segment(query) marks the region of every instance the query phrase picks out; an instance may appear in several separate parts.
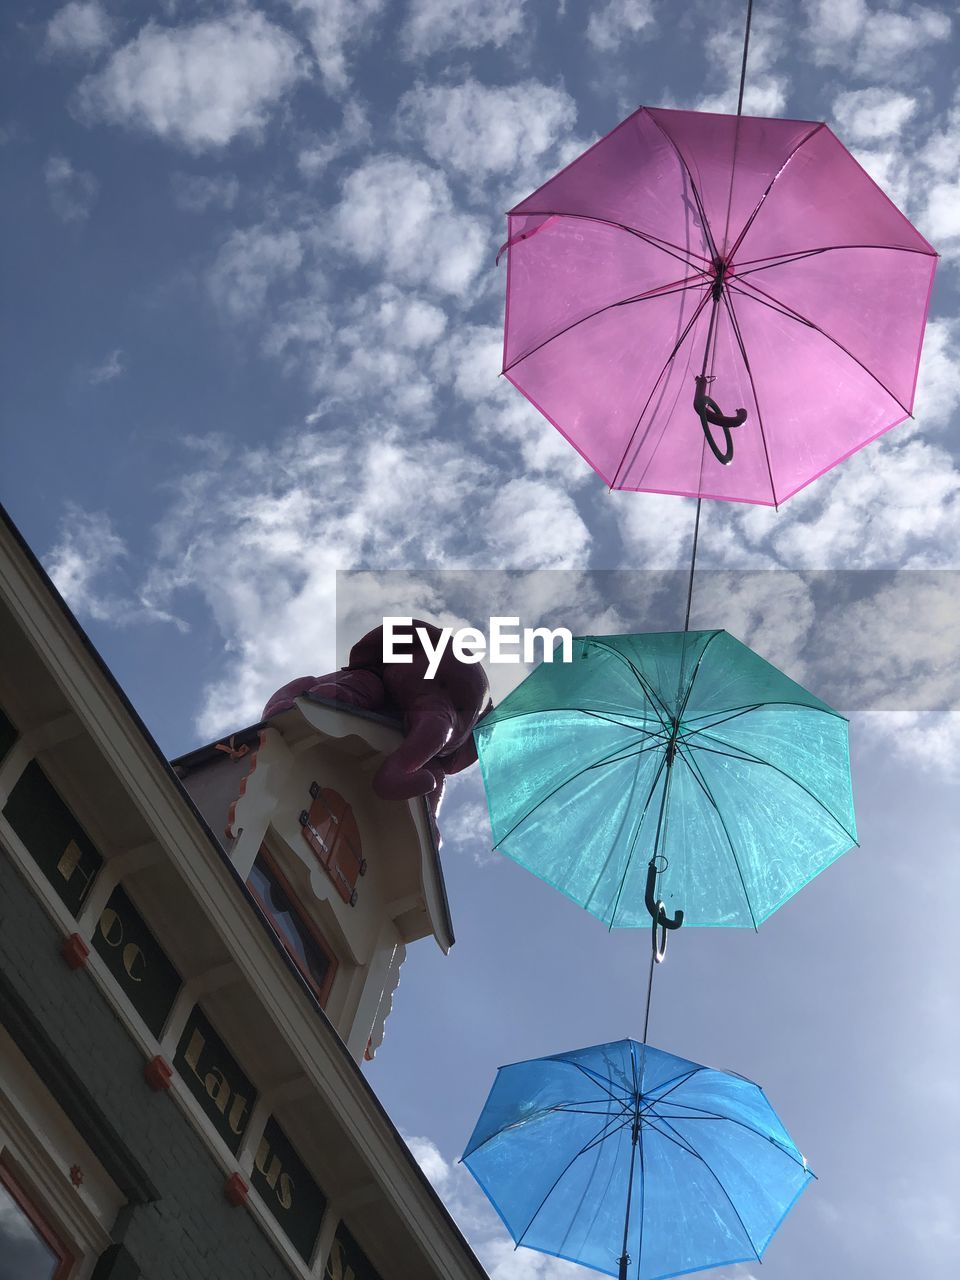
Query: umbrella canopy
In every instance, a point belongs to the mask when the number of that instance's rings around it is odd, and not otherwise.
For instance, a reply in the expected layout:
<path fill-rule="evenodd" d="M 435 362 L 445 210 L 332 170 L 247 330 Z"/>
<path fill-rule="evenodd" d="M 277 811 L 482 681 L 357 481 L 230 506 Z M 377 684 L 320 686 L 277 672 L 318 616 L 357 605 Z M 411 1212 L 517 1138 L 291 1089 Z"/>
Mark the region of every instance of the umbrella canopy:
<path fill-rule="evenodd" d="M 643 108 L 509 212 L 508 269 L 503 373 L 567 438 L 612 487 L 776 505 L 911 413 L 936 254 L 823 123 Z"/>
<path fill-rule="evenodd" d="M 573 641 L 571 663 L 543 662 L 476 727 L 475 736 L 496 847 L 611 926 L 649 926 L 652 918 L 645 901 L 648 864 L 655 857 L 659 871 L 657 896 L 670 910 L 683 909 L 685 924 L 757 926 L 833 860 L 856 843 L 846 719 L 723 630 L 580 638 Z"/>
<path fill-rule="evenodd" d="M 462 1158 L 519 1244 L 631 1280 L 650 1280 L 760 1258 L 781 1222 L 814 1175 L 758 1086 L 743 1077 L 705 1067 L 629 1039 L 502 1067 Z"/>

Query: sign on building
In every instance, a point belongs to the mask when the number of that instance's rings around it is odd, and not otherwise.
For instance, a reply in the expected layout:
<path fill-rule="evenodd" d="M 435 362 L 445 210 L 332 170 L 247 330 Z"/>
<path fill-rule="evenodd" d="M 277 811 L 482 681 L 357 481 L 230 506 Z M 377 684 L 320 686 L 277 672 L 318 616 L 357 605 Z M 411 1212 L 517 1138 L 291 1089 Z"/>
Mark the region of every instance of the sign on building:
<path fill-rule="evenodd" d="M 256 1154 L 251 1181 L 288 1238 L 306 1262 L 310 1260 L 318 1235 L 327 1199 L 274 1118 L 270 1117 L 267 1122 Z"/>
<path fill-rule="evenodd" d="M 180 1039 L 174 1059 L 174 1063 L 188 1087 L 230 1150 L 236 1153 L 256 1098 L 257 1092 L 198 1005 L 191 1011 Z"/>
<path fill-rule="evenodd" d="M 3 811 L 9 823 L 70 912 L 77 916 L 104 860 L 82 827 L 49 781 L 36 761 L 30 761 L 12 790 Z"/>
<path fill-rule="evenodd" d="M 119 985 L 153 1034 L 159 1039 L 181 984 L 180 975 L 151 933 L 123 888 L 118 885 L 113 891 L 101 914 L 92 940 L 94 947 Z"/>

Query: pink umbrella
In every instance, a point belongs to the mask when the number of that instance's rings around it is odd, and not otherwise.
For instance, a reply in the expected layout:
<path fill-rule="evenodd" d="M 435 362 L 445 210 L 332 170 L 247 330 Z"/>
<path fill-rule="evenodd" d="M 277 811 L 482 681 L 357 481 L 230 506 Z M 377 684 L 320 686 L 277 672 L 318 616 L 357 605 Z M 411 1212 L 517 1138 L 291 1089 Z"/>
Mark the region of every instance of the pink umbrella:
<path fill-rule="evenodd" d="M 921 345 L 937 254 L 823 123 L 643 108 L 509 212 L 504 374 L 575 447 L 611 487 L 776 505 L 912 413 Z"/>

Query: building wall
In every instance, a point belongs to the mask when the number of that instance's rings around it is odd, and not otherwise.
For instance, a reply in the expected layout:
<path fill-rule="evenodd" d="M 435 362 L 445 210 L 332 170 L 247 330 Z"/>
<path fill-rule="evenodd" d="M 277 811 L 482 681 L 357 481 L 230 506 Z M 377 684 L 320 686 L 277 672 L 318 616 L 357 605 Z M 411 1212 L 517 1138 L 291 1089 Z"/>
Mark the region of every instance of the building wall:
<path fill-rule="evenodd" d="M 61 936 L 4 851 L 0 855 L 0 971 L 10 992 L 29 1010 L 42 1033 L 53 1041 L 66 1063 L 112 1128 L 123 1136 L 126 1158 L 144 1169 L 157 1198 L 123 1208 L 113 1238 L 122 1241 L 145 1280 L 273 1280 L 289 1273 L 249 1213 L 229 1205 L 224 1194 L 224 1177 L 193 1128 L 168 1095 L 151 1091 L 144 1080 L 142 1055 L 101 996 L 92 978 L 84 970 L 72 971 L 60 956 Z M 71 1119 L 72 1104 L 57 1098 Z"/>

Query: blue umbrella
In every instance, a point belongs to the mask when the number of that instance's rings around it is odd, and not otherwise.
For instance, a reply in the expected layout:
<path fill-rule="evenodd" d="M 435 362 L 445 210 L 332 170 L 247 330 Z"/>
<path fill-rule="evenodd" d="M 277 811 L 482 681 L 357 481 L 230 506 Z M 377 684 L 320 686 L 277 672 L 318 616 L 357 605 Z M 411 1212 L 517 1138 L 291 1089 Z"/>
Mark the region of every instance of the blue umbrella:
<path fill-rule="evenodd" d="M 629 1039 L 501 1067 L 462 1159 L 493 1205 L 516 1243 L 627 1280 L 650 1280 L 743 1261 L 760 1260 L 774 1233 L 813 1175 L 758 1085 L 736 1074 L 710 1069 Z"/>
<path fill-rule="evenodd" d="M 723 630 L 579 638 L 573 642 L 573 662 L 543 662 L 476 727 L 475 736 L 496 847 L 611 926 L 650 926 L 651 913 L 663 923 L 757 927 L 821 870 L 856 843 L 846 719 Z"/>

